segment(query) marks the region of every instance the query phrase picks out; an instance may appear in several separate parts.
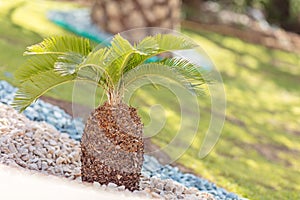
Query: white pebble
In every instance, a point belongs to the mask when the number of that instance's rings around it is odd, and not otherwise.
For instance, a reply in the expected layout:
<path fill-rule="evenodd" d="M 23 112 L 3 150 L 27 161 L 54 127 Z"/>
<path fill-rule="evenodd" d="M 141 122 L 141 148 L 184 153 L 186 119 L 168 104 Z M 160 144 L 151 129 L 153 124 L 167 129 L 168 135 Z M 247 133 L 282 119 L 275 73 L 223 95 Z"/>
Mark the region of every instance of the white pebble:
<path fill-rule="evenodd" d="M 108 183 L 107 187 L 111 189 L 117 188 L 117 185 L 114 183 L 110 183 L 112 182 Z"/>

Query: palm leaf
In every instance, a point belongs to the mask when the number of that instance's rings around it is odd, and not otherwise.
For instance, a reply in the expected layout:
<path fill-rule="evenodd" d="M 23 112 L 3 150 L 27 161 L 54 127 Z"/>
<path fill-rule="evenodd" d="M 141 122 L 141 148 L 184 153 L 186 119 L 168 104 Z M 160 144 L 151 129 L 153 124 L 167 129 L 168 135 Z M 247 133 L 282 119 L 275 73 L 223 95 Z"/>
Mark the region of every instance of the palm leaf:
<path fill-rule="evenodd" d="M 179 68 L 172 66 L 165 65 L 161 63 L 149 63 L 145 64 L 142 64 L 128 72 L 129 73 L 124 74 L 123 78 L 120 81 L 120 87 L 122 87 L 126 88 L 133 84 L 133 85 L 139 80 L 145 79 L 145 78 L 152 82 L 153 78 L 159 78 L 157 79 L 167 80 L 166 84 L 167 83 L 170 82 L 174 82 L 178 83 L 183 87 L 184 87 L 194 94 L 197 95 L 201 93 L 199 87 L 195 87 L 190 83 L 191 78 L 187 79 L 187 78 L 184 73 L 180 72 Z M 205 83 L 201 81 L 197 82 L 202 84 Z M 152 84 L 155 86 L 155 83 Z"/>
<path fill-rule="evenodd" d="M 86 58 L 86 63 L 102 66 L 100 68 L 104 68 L 107 74 L 114 84 L 118 82 L 122 75 L 125 68 L 133 55 L 148 55 L 148 53 L 153 52 L 156 48 L 153 47 L 158 46 L 153 38 L 147 38 L 137 45 L 132 46 L 128 41 L 118 34 L 113 39 L 110 47 L 103 51 L 101 49 L 93 53 Z M 101 59 L 97 59 L 98 56 Z"/>
<path fill-rule="evenodd" d="M 106 63 L 107 57 L 110 52 L 110 50 L 106 47 L 104 48 L 102 48 L 95 51 L 90 52 L 85 59 L 81 64 L 81 66 L 86 65 L 98 65 L 102 67 L 106 67 L 107 65 Z"/>
<path fill-rule="evenodd" d="M 205 81 L 202 75 L 204 72 L 199 66 L 192 63 L 187 60 L 180 58 L 168 58 L 161 61 L 159 62 L 162 64 L 169 67 L 173 68 L 179 72 L 187 78 L 188 80 L 193 81 L 199 81 L 203 83 Z"/>
<path fill-rule="evenodd" d="M 198 47 L 198 45 L 190 39 L 186 37 L 182 36 L 175 35 L 171 34 L 158 34 L 154 36 L 154 37 L 158 44 L 160 53 L 168 51 L 168 52 L 177 50 L 181 50 L 192 49 Z"/>
<path fill-rule="evenodd" d="M 157 34 L 157 35 L 150 37 L 150 36 L 143 39 L 141 42 L 136 45 L 136 49 L 140 52 L 145 52 L 145 54 L 134 54 L 128 62 L 128 64 L 124 70 L 124 73 L 134 68 L 143 63 L 148 59 L 159 54 L 166 52 L 170 52 L 178 50 L 185 50 L 194 48 L 198 46 L 196 43 L 191 40 L 187 38 L 182 36 L 178 36 L 171 34 Z M 147 47 L 148 44 L 151 48 Z"/>
<path fill-rule="evenodd" d="M 127 63 L 131 55 L 136 51 L 134 47 L 126 40 L 118 34 L 114 38 L 111 43 L 111 46 L 109 50 L 109 53 L 106 59 L 105 63 L 107 67 L 107 71 L 113 81 L 113 83 L 117 83 L 119 80 L 121 76 L 122 70 Z"/>
<path fill-rule="evenodd" d="M 187 81 L 191 84 L 190 85 L 197 94 L 202 94 L 204 88 L 202 87 L 205 83 L 209 83 L 210 81 L 211 80 L 204 79 L 204 74 L 207 78 L 207 72 L 201 70 L 201 67 L 182 58 L 168 58 L 158 62 L 164 66 L 167 66 L 175 70 L 182 75 L 185 79 Z"/>
<path fill-rule="evenodd" d="M 71 52 L 67 52 L 67 53 L 60 55 L 57 57 L 57 61 L 54 64 L 54 69 L 55 71 L 63 76 L 75 74 L 78 70 L 79 64 L 80 64 L 84 61 L 84 57 L 81 55 L 77 53 Z"/>
<path fill-rule="evenodd" d="M 104 86 L 106 84 L 107 87 L 109 87 L 113 88 L 113 84 L 111 76 L 108 71 L 108 65 L 109 67 L 108 61 L 113 58 L 108 58 L 112 50 L 110 48 L 106 47 L 99 49 L 90 53 L 82 63 L 78 66 L 77 71 L 78 72 L 84 68 L 89 68 L 93 70 L 97 75 L 99 77 L 98 82 L 100 84 Z"/>
<path fill-rule="evenodd" d="M 159 49 L 159 45 L 156 39 L 157 38 L 151 37 L 153 36 L 149 36 L 147 37 L 146 37 L 140 42 L 134 45 L 135 49 L 136 49 L 140 52 L 141 52 L 145 53 L 141 55 L 152 55 L 156 53 Z"/>
<path fill-rule="evenodd" d="M 54 68 L 58 72 L 63 75 L 67 75 L 70 73 L 74 72 L 74 67 L 81 61 L 91 52 L 92 46 L 89 41 L 89 40 L 82 38 L 74 36 L 57 36 L 55 37 L 51 37 L 44 40 L 40 43 L 28 47 L 23 55 L 33 55 L 27 60 L 26 65 L 21 66 L 18 70 L 15 76 L 21 83 L 29 79 L 33 76 L 42 72 L 48 71 Z"/>
<path fill-rule="evenodd" d="M 17 80 L 21 83 L 26 82 L 24 81 L 30 80 L 31 77 L 36 75 L 42 72 L 47 72 L 45 71 L 53 70 L 53 66 L 57 59 L 57 56 L 55 55 L 40 55 L 38 56 L 33 56 L 28 59 L 26 63 L 19 68 L 18 69 L 15 73 L 15 76 Z"/>
<path fill-rule="evenodd" d="M 19 89 L 16 94 L 12 106 L 16 108 L 17 110 L 22 111 L 24 110 L 39 97 L 51 89 L 61 84 L 73 81 L 77 78 L 76 77 L 75 75 L 62 76 L 58 74 L 52 70 L 53 71 L 44 71 L 31 77 L 31 79 L 23 82 L 20 86 Z"/>
<path fill-rule="evenodd" d="M 198 46 L 186 38 L 169 34 L 163 35 L 159 34 L 152 37 L 147 37 L 137 44 L 132 45 L 126 40 L 117 34 L 112 41 L 111 46 L 92 51 L 92 46 L 89 40 L 72 36 L 54 37 L 49 38 L 40 43 L 27 48 L 25 55 L 32 55 L 28 60 L 27 64 L 21 67 L 16 74 L 16 78 L 20 81 L 20 88 L 15 97 L 13 106 L 22 111 L 43 94 L 52 88 L 64 83 L 76 80 L 92 81 L 104 88 L 110 97 L 113 94 L 115 98 L 119 98 L 118 94 L 123 93 L 122 89 L 133 81 L 146 76 L 151 77 L 157 76 L 178 82 L 183 86 L 193 92 L 198 93 L 203 83 L 205 82 L 200 72 L 196 66 L 183 59 L 166 59 L 158 63 L 142 64 L 148 59 L 163 52 L 188 49 Z"/>
<path fill-rule="evenodd" d="M 71 36 L 55 36 L 53 37 L 47 38 L 45 39 L 40 43 L 27 47 L 25 53 L 24 51 L 24 55 L 28 55 L 49 54 L 64 54 L 67 52 L 75 52 L 79 54 L 84 56 L 88 55 L 91 51 L 92 47 L 89 40 L 81 37 Z"/>

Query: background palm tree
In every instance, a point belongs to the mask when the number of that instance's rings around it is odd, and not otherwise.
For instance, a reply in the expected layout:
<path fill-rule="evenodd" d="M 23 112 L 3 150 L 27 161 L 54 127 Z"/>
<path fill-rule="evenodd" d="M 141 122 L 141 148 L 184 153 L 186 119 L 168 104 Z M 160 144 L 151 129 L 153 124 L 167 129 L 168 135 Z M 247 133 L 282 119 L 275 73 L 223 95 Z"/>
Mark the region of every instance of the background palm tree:
<path fill-rule="evenodd" d="M 99 26 L 106 31 L 114 34 L 120 32 L 136 28 L 153 27 L 158 27 L 172 29 L 178 29 L 180 22 L 180 18 L 181 0 L 121 0 L 123 1 L 115 0 L 95 0 L 92 9 L 91 17 L 94 23 L 95 23 Z M 145 36 L 149 34 L 144 30 L 140 32 L 140 35 Z"/>
<path fill-rule="evenodd" d="M 144 145 L 142 136 L 143 132 L 143 126 L 135 108 L 130 107 L 123 102 L 125 88 L 135 80 L 147 76 L 159 76 L 174 80 L 196 94 L 200 94 L 204 80 L 197 66 L 181 58 L 168 58 L 152 63 L 145 63 L 150 57 L 169 51 L 191 49 L 198 45 L 183 37 L 167 34 L 158 34 L 144 39 L 138 43 L 133 45 L 119 35 L 115 36 L 111 43 L 111 46 L 97 49 L 86 39 L 71 36 L 55 37 L 49 38 L 38 44 L 28 47 L 24 55 L 31 55 L 27 63 L 17 71 L 16 78 L 21 82 L 14 100 L 13 106 L 22 111 L 39 97 L 49 90 L 59 85 L 73 81 L 86 81 L 95 83 L 104 90 L 107 95 L 107 101 L 93 111 L 87 121 L 81 142 L 82 158 L 82 180 L 90 182 L 96 181 L 102 184 L 107 184 L 111 182 L 122 185 L 131 190 L 137 189 L 141 173 L 143 158 Z"/>

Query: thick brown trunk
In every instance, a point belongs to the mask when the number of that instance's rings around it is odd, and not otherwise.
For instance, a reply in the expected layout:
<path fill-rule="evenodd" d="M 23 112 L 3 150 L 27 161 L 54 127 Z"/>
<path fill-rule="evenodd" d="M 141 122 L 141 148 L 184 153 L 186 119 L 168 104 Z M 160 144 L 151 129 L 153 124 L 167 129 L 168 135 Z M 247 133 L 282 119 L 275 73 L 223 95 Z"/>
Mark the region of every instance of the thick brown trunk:
<path fill-rule="evenodd" d="M 143 137 L 142 139 L 143 126 L 135 108 L 130 107 L 125 104 L 121 104 L 112 106 L 106 102 L 105 104 L 97 108 L 91 115 L 87 121 L 81 143 L 82 156 L 81 158 L 82 166 L 81 170 L 82 174 L 82 180 L 89 182 L 98 182 L 101 184 L 107 184 L 110 182 L 120 185 L 124 185 L 128 189 L 133 191 L 139 188 L 139 183 L 143 161 L 144 146 Z"/>
<path fill-rule="evenodd" d="M 172 29 L 176 29 L 179 27 L 180 19 L 180 0 L 116 0 L 96 0 L 92 8 L 92 12 L 91 17 L 94 22 L 104 30 L 113 34 L 124 31 L 136 28 L 153 27 L 158 27 Z M 146 35 L 150 33 L 148 33 L 141 33 Z"/>

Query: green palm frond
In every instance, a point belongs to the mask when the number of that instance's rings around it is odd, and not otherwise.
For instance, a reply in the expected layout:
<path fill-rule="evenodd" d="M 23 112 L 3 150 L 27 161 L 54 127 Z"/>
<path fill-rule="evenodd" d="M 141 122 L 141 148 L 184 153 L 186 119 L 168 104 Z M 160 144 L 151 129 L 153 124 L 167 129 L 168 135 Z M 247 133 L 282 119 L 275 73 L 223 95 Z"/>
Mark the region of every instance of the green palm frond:
<path fill-rule="evenodd" d="M 159 53 L 165 52 L 168 51 L 183 50 L 196 48 L 198 45 L 190 39 L 183 36 L 181 36 L 170 34 L 158 34 L 154 36 L 154 37 L 158 44 L 159 48 Z"/>
<path fill-rule="evenodd" d="M 32 56 L 28 59 L 27 60 L 26 64 L 23 65 L 16 71 L 15 76 L 17 80 L 21 83 L 26 82 L 24 81 L 30 80 L 31 77 L 36 75 L 42 72 L 47 72 L 45 71 L 53 70 L 53 66 L 57 59 L 57 56 L 55 55 L 40 55 L 38 56 Z"/>
<path fill-rule="evenodd" d="M 130 57 L 136 50 L 130 43 L 118 34 L 113 39 L 111 43 L 111 47 L 110 47 L 108 56 L 106 58 L 105 62 L 107 71 L 113 81 L 114 84 L 116 84 L 121 76 L 122 70 L 127 63 Z"/>
<path fill-rule="evenodd" d="M 23 55 L 31 55 L 27 61 L 25 65 L 19 68 L 15 75 L 16 77 L 21 83 L 28 80 L 33 76 L 42 72 L 48 71 L 54 68 L 58 72 L 63 75 L 67 75 L 75 70 L 73 68 L 90 53 L 93 47 L 87 39 L 82 38 L 74 36 L 56 36 L 54 37 L 48 38 L 40 43 L 28 47 Z"/>
<path fill-rule="evenodd" d="M 114 62 L 115 62 L 115 60 L 134 51 L 135 50 L 133 46 L 130 44 L 128 40 L 124 39 L 121 35 L 117 34 L 112 40 L 110 50 L 109 56 L 108 54 L 106 62 L 109 64 L 107 65 L 109 65 Z"/>
<path fill-rule="evenodd" d="M 88 40 L 73 36 L 62 36 L 48 38 L 38 44 L 28 47 L 23 55 L 30 55 L 28 62 L 17 71 L 16 77 L 20 82 L 19 90 L 16 95 L 14 101 L 13 106 L 22 111 L 39 97 L 52 88 L 64 83 L 76 80 L 92 81 L 105 90 L 110 100 L 118 102 L 121 98 L 122 90 L 127 84 L 144 76 L 158 76 L 179 82 L 183 86 L 188 89 L 197 94 L 205 82 L 198 67 L 187 61 L 182 59 L 166 59 L 156 63 L 142 64 L 148 59 L 162 53 L 170 51 L 190 49 L 197 46 L 194 42 L 184 37 L 167 34 L 157 34 L 159 35 L 146 37 L 141 42 L 132 45 L 118 34 L 112 39 L 111 46 L 95 50 Z"/>
<path fill-rule="evenodd" d="M 166 83 L 171 82 L 176 83 L 187 89 L 195 95 L 202 94 L 202 92 L 203 88 L 197 87 L 196 88 L 194 83 L 193 85 L 191 82 L 192 77 L 185 76 L 187 72 L 182 73 L 183 71 L 184 70 L 179 70 L 178 71 L 179 67 L 173 66 L 164 65 L 163 63 L 149 63 L 145 64 L 142 64 L 125 74 L 121 80 L 121 82 L 120 86 L 126 88 L 131 85 L 135 84 L 140 80 L 146 79 L 150 81 L 151 82 L 153 86 L 155 86 L 154 79 L 158 80 L 157 81 L 161 80 L 165 80 L 167 81 L 163 83 Z M 201 85 L 205 83 L 204 79 L 200 79 L 197 81 L 197 85 Z M 195 79 L 194 81 L 195 84 Z"/>
<path fill-rule="evenodd" d="M 44 71 L 36 75 L 31 77 L 31 79 L 24 82 L 19 86 L 19 89 L 16 94 L 12 106 L 16 108 L 17 110 L 22 111 L 24 110 L 39 97 L 51 89 L 59 85 L 69 82 L 74 81 L 77 77 L 74 75 L 62 76 L 58 74 L 52 70 L 53 71 Z"/>
<path fill-rule="evenodd" d="M 145 53 L 141 55 L 153 55 L 158 52 L 159 48 L 159 45 L 156 39 L 157 38 L 151 37 L 153 36 L 150 36 L 146 37 L 140 42 L 134 45 L 134 47 L 140 52 L 142 52 Z"/>
<path fill-rule="evenodd" d="M 106 59 L 110 51 L 107 47 L 106 47 L 93 51 L 87 55 L 86 59 L 81 63 L 81 66 L 90 65 L 98 65 L 104 68 L 107 66 L 106 61 Z"/>
<path fill-rule="evenodd" d="M 25 65 L 21 66 L 15 74 L 15 77 L 20 81 L 19 90 L 16 95 L 14 101 L 13 106 L 22 111 L 38 98 L 50 89 L 59 85 L 73 80 L 77 77 L 76 68 L 92 50 L 92 46 L 88 40 L 74 36 L 58 36 L 45 39 L 40 43 L 28 47 L 23 55 L 30 55 L 30 56 Z"/>
<path fill-rule="evenodd" d="M 99 49 L 90 53 L 82 63 L 77 67 L 76 72 L 82 71 L 85 67 L 86 69 L 88 68 L 94 72 L 97 76 L 98 83 L 104 86 L 106 85 L 108 87 L 113 87 L 113 84 L 109 74 L 108 75 L 107 68 L 106 59 L 108 55 L 110 52 L 109 48 L 105 47 L 100 49 Z M 94 80 L 96 79 L 91 78 Z"/>
<path fill-rule="evenodd" d="M 25 53 L 24 51 L 24 55 L 29 55 L 48 54 L 64 54 L 67 52 L 75 52 L 81 55 L 85 56 L 89 54 L 93 48 L 89 40 L 81 37 L 71 36 L 56 36 L 48 38 L 45 39 L 40 43 L 27 47 Z"/>
<path fill-rule="evenodd" d="M 55 71 L 63 76 L 75 74 L 78 70 L 78 65 L 82 63 L 84 61 L 84 57 L 81 55 L 77 53 L 72 52 L 68 52 L 64 54 L 58 56 L 55 63 L 54 64 L 54 69 Z"/>
<path fill-rule="evenodd" d="M 108 53 L 109 53 L 108 48 L 102 48 L 89 54 L 83 62 L 77 66 L 76 71 L 77 76 L 82 79 L 88 80 L 88 81 L 96 83 L 97 85 L 102 87 L 106 92 L 110 90 L 113 90 L 114 86 L 114 84 L 112 80 L 110 75 L 108 73 L 105 63 L 105 59 Z"/>
<path fill-rule="evenodd" d="M 136 45 L 136 48 L 141 52 L 145 52 L 145 54 L 134 54 L 128 62 L 128 63 L 125 69 L 124 68 L 124 73 L 131 70 L 132 69 L 143 63 L 148 59 L 159 54 L 166 52 L 170 52 L 178 50 L 183 50 L 196 48 L 198 45 L 194 42 L 193 41 L 182 36 L 178 36 L 171 34 L 157 34 L 157 35 L 144 38 L 141 42 Z M 148 48 L 147 45 L 148 45 L 153 48 Z"/>
<path fill-rule="evenodd" d="M 157 40 L 153 37 L 149 36 L 145 38 L 140 42 L 134 45 L 134 46 L 138 51 L 139 52 L 145 52 L 143 53 L 134 53 L 129 60 L 123 72 L 124 73 L 125 73 L 130 70 L 142 63 L 149 58 L 155 56 L 153 55 L 157 55 L 159 51 L 159 46 Z"/>
<path fill-rule="evenodd" d="M 109 52 L 105 62 L 108 73 L 113 81 L 114 84 L 117 84 L 122 76 L 127 69 L 128 71 L 128 66 L 133 61 L 137 60 L 138 57 L 150 56 L 151 55 L 156 55 L 158 49 L 158 45 L 156 40 L 152 37 L 147 37 L 143 40 L 137 44 L 133 45 L 130 44 L 128 40 L 124 39 L 123 37 L 118 34 L 114 38 L 111 43 L 111 47 L 109 48 Z"/>
<path fill-rule="evenodd" d="M 210 82 L 210 80 L 205 80 L 203 75 L 206 75 L 207 78 L 207 72 L 201 70 L 201 67 L 182 58 L 168 58 L 158 62 L 164 66 L 167 66 L 172 69 L 176 71 L 180 74 L 185 78 L 185 80 L 189 82 L 189 86 L 193 88 L 193 92 L 194 90 L 197 95 L 203 93 L 203 85 Z"/>

